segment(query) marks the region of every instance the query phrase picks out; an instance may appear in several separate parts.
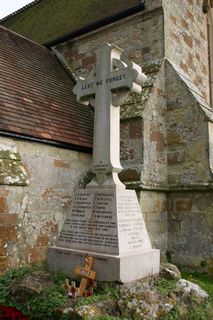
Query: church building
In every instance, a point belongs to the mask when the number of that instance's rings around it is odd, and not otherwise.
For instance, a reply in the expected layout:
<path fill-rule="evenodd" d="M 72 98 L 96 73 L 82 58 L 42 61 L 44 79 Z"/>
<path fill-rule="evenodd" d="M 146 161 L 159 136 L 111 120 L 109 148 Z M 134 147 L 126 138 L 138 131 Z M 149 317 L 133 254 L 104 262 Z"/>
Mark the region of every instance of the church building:
<path fill-rule="evenodd" d="M 140 96 L 132 93 L 121 107 L 120 153 L 123 170 L 118 176 L 128 189 L 135 189 L 153 247 L 161 250 L 162 259 L 167 258 L 180 267 L 213 273 L 213 110 L 213 0 L 64 0 L 36 0 L 0 21 L 0 273 L 10 268 L 46 260 L 47 246 L 54 245 L 71 205 L 74 192 L 77 188 L 85 186 L 91 178 L 90 172 L 92 156 L 94 107 L 79 104 L 72 90 L 78 76 L 86 77 L 95 65 L 97 49 L 105 42 L 112 43 L 121 48 L 129 59 L 141 66 L 147 78 Z"/>

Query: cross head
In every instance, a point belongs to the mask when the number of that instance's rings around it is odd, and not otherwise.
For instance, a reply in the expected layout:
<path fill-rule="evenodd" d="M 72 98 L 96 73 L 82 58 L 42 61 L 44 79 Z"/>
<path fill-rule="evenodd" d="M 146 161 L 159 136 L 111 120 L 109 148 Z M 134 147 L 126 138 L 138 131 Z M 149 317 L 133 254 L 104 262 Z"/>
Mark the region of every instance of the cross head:
<path fill-rule="evenodd" d="M 125 58 L 122 50 L 113 44 L 106 43 L 97 51 L 96 58 L 96 64 L 86 79 L 80 77 L 77 82 L 73 90 L 76 95 L 79 102 L 86 105 L 90 104 L 94 105 L 95 111 L 94 133 L 93 146 L 93 161 L 92 170 L 94 174 L 94 178 L 88 187 L 114 187 L 125 188 L 118 178 L 118 174 L 122 169 L 120 162 L 120 106 L 126 99 L 130 91 L 137 93 L 141 92 L 143 83 L 148 79 L 142 72 L 141 67 Z"/>

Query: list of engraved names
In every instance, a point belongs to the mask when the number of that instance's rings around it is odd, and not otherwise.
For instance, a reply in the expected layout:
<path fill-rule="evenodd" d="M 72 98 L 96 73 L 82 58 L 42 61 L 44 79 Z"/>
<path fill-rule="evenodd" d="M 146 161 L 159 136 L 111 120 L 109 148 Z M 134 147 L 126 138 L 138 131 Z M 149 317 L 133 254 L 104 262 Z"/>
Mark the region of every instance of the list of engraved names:
<path fill-rule="evenodd" d="M 106 252 L 107 248 L 111 251 L 118 248 L 118 241 L 117 232 L 116 217 L 113 213 L 115 210 L 115 196 L 113 192 L 90 192 L 80 190 L 76 193 L 73 201 L 71 214 L 69 216 L 66 220 L 59 239 L 59 242 L 63 242 L 67 247 L 68 243 L 71 246 L 79 249 L 84 248 L 88 248 L 91 250 L 102 251 Z"/>

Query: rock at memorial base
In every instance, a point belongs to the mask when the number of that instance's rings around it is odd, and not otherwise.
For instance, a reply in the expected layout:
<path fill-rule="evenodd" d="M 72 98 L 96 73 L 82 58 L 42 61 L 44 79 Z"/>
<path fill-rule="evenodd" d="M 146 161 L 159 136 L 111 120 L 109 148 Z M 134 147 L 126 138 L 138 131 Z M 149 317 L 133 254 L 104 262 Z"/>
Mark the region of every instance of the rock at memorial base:
<path fill-rule="evenodd" d="M 86 305 L 88 306 L 83 306 L 79 307 L 76 309 L 70 308 L 66 310 L 64 310 L 64 314 L 70 315 L 69 316 L 70 319 L 83 320 L 89 320 L 99 316 L 101 316 L 101 311 L 93 305 Z"/>
<path fill-rule="evenodd" d="M 175 288 L 170 295 L 172 299 L 176 301 L 176 303 L 179 307 L 183 313 L 183 310 L 188 311 L 186 310 L 190 311 L 190 309 L 194 307 L 202 304 L 208 301 L 209 297 L 208 293 L 199 287 L 198 285 L 184 279 L 180 279 L 177 283 Z"/>
<path fill-rule="evenodd" d="M 25 302 L 27 298 L 35 294 L 39 294 L 42 292 L 41 291 L 54 285 L 49 272 L 41 271 L 36 271 L 31 274 L 27 274 L 22 278 L 15 281 L 12 287 L 11 293 L 12 293 L 13 300 L 16 302 Z"/>
<path fill-rule="evenodd" d="M 118 316 L 119 314 L 117 301 L 114 299 L 106 299 L 108 300 L 96 302 L 95 305 L 101 310 L 102 314 L 108 314 L 114 316 Z"/>
<path fill-rule="evenodd" d="M 154 283 L 152 277 L 146 281 L 135 281 L 131 283 L 123 285 L 120 290 L 121 296 L 118 302 L 118 304 L 122 317 L 130 318 L 135 320 L 144 319 L 150 320 L 151 319 L 159 319 L 167 314 L 173 309 L 174 305 L 172 299 L 165 295 L 158 292 L 154 286 Z"/>
<path fill-rule="evenodd" d="M 114 299 L 108 299 L 104 301 L 99 301 L 89 305 L 85 305 L 77 307 L 74 306 L 75 302 L 72 306 L 67 306 L 62 310 L 57 310 L 56 313 L 61 314 L 61 313 L 66 314 L 70 318 L 68 319 L 83 320 L 89 320 L 94 318 L 98 316 L 110 315 L 111 316 L 118 316 L 119 314 L 117 303 Z"/>
<path fill-rule="evenodd" d="M 164 263 L 160 265 L 160 276 L 166 279 L 173 280 L 179 280 L 181 278 L 181 274 L 179 270 L 174 264 L 168 263 Z"/>

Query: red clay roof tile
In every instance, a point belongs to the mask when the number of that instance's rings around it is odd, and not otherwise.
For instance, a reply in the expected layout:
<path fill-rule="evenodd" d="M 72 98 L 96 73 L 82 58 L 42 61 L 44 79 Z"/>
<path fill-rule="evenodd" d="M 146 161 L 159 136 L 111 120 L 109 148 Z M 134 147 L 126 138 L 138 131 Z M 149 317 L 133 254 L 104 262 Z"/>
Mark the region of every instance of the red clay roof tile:
<path fill-rule="evenodd" d="M 66 72 L 49 50 L 10 31 L 0 26 L 0 131 L 4 131 L 42 139 L 65 143 L 71 145 L 88 148 L 92 148 L 93 122 L 93 111 L 88 107 L 80 105 L 76 100 L 72 90 L 74 84 Z"/>

